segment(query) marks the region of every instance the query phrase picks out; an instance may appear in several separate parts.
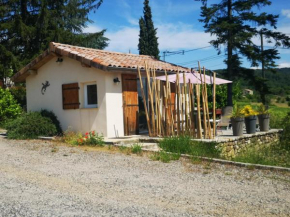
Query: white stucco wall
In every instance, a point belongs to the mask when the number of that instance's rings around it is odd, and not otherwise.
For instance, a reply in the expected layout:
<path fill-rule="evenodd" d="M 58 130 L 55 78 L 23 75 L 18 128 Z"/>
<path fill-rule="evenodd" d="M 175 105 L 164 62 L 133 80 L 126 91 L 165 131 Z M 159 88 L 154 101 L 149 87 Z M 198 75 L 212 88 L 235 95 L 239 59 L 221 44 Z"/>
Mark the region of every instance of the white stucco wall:
<path fill-rule="evenodd" d="M 102 133 L 106 137 L 115 137 L 115 128 L 120 137 L 124 135 L 123 120 L 122 93 L 122 84 L 117 85 L 113 83 L 113 78 L 118 77 L 121 81 L 121 75 L 116 73 L 110 73 L 94 68 L 82 67 L 80 62 L 67 58 L 63 58 L 63 63 L 57 63 L 55 58 L 39 68 L 37 74 L 28 76 L 26 80 L 27 94 L 27 107 L 28 111 L 38 111 L 42 109 L 52 110 L 58 118 L 62 126 L 63 130 L 67 130 L 70 126 L 74 131 L 82 132 L 83 133 L 94 130 L 97 132 Z M 80 88 L 79 94 L 80 104 L 81 102 L 80 109 L 70 110 L 63 110 L 62 99 L 62 84 L 74 83 L 78 81 Z M 84 108 L 84 93 L 83 89 L 84 83 L 97 82 L 98 108 Z M 41 92 L 42 85 L 45 81 L 49 81 L 50 85 L 43 96 Z"/>

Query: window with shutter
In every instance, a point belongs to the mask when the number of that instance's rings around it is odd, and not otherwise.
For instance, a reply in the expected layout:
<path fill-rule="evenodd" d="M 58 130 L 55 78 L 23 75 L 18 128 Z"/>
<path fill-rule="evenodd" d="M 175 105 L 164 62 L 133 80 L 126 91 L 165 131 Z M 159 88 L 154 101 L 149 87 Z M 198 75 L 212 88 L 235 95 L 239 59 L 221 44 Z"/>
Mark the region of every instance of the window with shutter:
<path fill-rule="evenodd" d="M 69 109 L 79 109 L 80 104 L 79 99 L 79 87 L 78 83 L 73 83 L 69 84 L 63 84 L 62 87 L 63 104 L 63 108 L 64 110 Z"/>

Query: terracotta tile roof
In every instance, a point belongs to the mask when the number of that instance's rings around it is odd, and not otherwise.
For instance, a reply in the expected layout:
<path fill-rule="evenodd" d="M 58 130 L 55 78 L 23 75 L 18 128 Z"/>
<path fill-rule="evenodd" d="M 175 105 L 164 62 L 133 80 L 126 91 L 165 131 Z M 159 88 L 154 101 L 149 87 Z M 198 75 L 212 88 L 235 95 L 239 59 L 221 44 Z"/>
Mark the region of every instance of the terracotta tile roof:
<path fill-rule="evenodd" d="M 57 43 L 51 42 L 48 50 L 35 59 L 29 64 L 19 71 L 13 78 L 14 81 L 22 81 L 29 75 L 29 71 L 37 69 L 44 64 L 53 57 L 58 56 L 65 56 L 76 60 L 89 67 L 93 67 L 108 71 L 116 69 L 136 70 L 139 65 L 140 70 L 145 69 L 145 62 L 149 68 L 154 68 L 158 71 L 177 72 L 178 70 L 181 72 L 186 72 L 190 71 L 190 69 L 173 64 L 161 61 L 154 58 L 150 56 L 144 55 L 129 54 L 95 49 L 75 46 Z"/>

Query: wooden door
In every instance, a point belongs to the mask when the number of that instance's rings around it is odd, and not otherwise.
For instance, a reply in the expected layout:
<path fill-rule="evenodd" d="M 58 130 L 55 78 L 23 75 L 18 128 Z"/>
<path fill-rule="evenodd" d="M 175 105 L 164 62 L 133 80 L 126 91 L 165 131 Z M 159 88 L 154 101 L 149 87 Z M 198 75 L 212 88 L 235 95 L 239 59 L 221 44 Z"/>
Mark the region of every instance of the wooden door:
<path fill-rule="evenodd" d="M 137 75 L 127 74 L 123 74 L 122 77 L 122 82 L 123 102 L 124 123 L 124 134 L 127 135 L 135 135 L 139 133 L 138 111 L 139 111 L 138 99 L 137 84 Z"/>

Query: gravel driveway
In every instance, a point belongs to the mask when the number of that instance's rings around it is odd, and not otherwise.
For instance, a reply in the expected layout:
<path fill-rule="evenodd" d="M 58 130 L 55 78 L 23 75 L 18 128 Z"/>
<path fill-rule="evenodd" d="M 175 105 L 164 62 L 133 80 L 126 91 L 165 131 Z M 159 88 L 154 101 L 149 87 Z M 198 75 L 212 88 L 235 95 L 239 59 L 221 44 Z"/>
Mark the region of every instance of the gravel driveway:
<path fill-rule="evenodd" d="M 290 174 L 256 170 L 248 170 L 244 168 L 214 164 L 193 164 L 186 160 L 175 161 L 167 164 L 151 160 L 145 156 L 128 155 L 116 152 L 106 151 L 88 151 L 75 147 L 69 147 L 58 145 L 54 147 L 56 143 L 41 141 L 11 141 L 0 138 L 0 216 L 137 216 L 290 216 Z"/>

